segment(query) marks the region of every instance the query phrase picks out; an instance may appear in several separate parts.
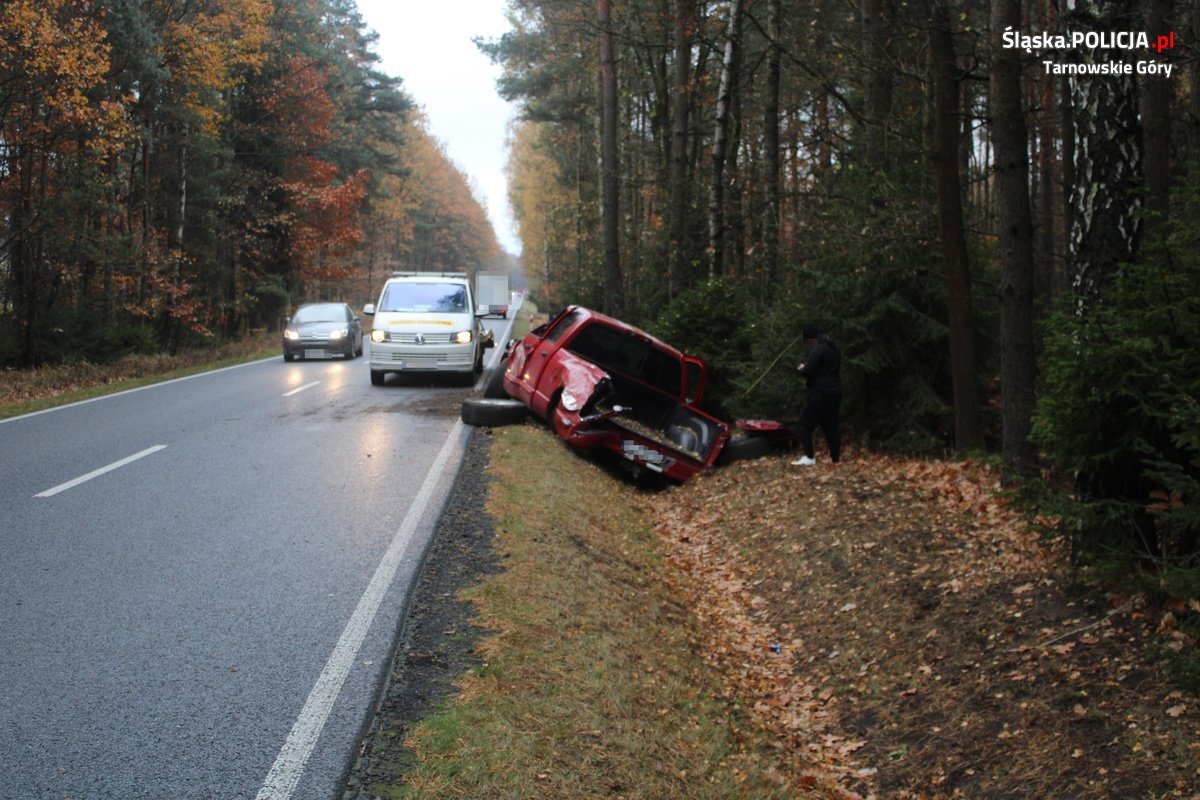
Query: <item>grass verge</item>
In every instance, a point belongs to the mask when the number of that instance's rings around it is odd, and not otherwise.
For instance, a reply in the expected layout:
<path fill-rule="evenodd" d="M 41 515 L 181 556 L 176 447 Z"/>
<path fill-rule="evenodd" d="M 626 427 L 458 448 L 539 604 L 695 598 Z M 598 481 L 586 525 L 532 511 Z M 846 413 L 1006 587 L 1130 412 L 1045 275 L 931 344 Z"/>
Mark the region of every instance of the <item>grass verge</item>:
<path fill-rule="evenodd" d="M 772 750 L 746 726 L 738 708 L 713 699 L 721 694 L 697 651 L 703 638 L 696 619 L 669 591 L 669 571 L 635 489 L 573 454 L 546 430 L 532 424 L 497 430 L 491 451 L 489 503 L 504 571 L 467 592 L 478 611 L 477 623 L 493 632 L 478 646 L 482 663 L 461 679 L 461 696 L 417 726 L 410 740 L 416 762 L 394 796 L 413 798 L 714 798 L 791 796 L 774 776 Z"/>
<path fill-rule="evenodd" d="M 161 354 L 141 354 L 126 356 L 109 365 L 85 361 L 27 370 L 5 369 L 0 384 L 0 419 L 17 416 L 113 393 L 280 354 L 280 345 L 276 334 L 265 334 L 241 340 L 226 342 L 211 348 L 188 350 L 175 355 Z"/>

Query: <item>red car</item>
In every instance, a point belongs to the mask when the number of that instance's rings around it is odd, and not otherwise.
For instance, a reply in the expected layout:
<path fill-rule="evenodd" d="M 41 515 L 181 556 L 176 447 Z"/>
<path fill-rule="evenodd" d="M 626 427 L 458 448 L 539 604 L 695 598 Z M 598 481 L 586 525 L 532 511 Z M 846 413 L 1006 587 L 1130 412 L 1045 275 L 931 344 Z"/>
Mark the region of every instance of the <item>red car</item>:
<path fill-rule="evenodd" d="M 705 386 L 707 367 L 701 359 L 690 357 L 633 326 L 585 308 L 572 305 L 510 347 L 502 386 L 509 396 L 523 402 L 534 414 L 543 417 L 568 444 L 580 451 L 599 449 L 612 451 L 636 469 L 648 469 L 680 482 L 712 466 L 731 435 L 729 425 L 698 408 Z"/>

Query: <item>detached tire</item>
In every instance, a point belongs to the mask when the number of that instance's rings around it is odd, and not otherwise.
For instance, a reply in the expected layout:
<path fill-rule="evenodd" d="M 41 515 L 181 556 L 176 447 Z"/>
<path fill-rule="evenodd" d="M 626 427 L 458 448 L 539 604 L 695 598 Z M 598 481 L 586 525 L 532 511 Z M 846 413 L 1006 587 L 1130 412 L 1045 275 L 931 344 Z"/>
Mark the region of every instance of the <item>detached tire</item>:
<path fill-rule="evenodd" d="M 475 426 L 494 427 L 522 423 L 527 415 L 527 409 L 522 402 L 511 399 L 481 398 L 468 398 L 462 402 L 461 415 L 462 421 L 467 424 Z"/>
<path fill-rule="evenodd" d="M 746 436 L 728 440 L 718 457 L 716 463 L 721 467 L 738 461 L 756 459 L 766 455 L 772 450 L 772 443 L 768 438 L 761 436 Z"/>

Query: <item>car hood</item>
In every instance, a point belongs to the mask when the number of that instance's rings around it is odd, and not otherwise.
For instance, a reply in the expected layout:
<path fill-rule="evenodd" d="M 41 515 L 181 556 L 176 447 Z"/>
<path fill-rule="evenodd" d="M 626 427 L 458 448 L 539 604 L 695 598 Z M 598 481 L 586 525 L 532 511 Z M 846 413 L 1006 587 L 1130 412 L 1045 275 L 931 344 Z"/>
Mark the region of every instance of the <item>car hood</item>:
<path fill-rule="evenodd" d="M 296 323 L 289 324 L 289 328 L 296 331 L 302 336 L 316 334 L 316 335 L 327 334 L 335 330 L 345 329 L 349 328 L 350 323 L 344 321 L 340 322 L 324 321 L 313 322 L 294 324 Z"/>

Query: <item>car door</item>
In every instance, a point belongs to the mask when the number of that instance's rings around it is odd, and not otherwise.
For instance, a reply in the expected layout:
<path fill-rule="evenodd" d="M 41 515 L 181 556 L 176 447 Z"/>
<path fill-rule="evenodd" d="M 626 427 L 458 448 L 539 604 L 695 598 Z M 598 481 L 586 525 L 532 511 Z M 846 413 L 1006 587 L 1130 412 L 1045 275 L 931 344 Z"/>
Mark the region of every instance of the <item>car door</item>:
<path fill-rule="evenodd" d="M 547 325 L 544 331 L 533 333 L 526 337 L 519 346 L 521 351 L 513 363 L 519 398 L 524 401 L 535 414 L 545 414 L 551 393 L 559 387 L 541 386 L 544 371 L 561 340 L 583 315 L 583 310 L 572 308 L 565 311 Z"/>

